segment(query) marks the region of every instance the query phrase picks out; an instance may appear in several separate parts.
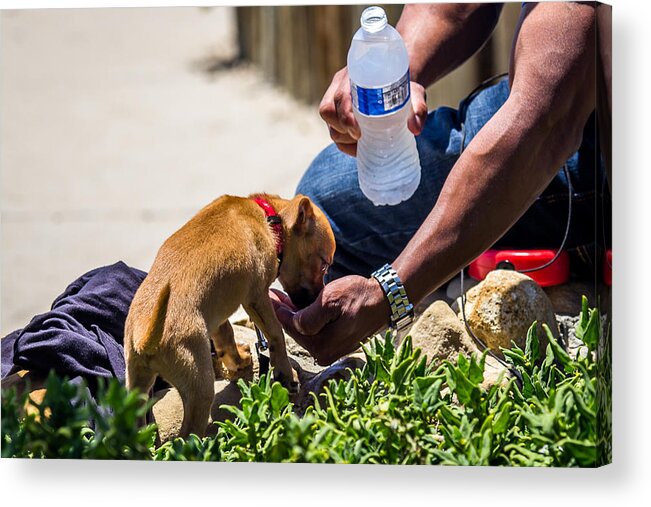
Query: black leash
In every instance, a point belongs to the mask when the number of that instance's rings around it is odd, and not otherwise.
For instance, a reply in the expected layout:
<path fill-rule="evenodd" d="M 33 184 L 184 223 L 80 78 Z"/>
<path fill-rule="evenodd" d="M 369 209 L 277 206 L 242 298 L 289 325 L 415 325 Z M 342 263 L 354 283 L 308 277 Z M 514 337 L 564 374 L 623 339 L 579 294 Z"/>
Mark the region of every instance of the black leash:
<path fill-rule="evenodd" d="M 270 364 L 270 359 L 269 355 L 264 353 L 268 350 L 268 343 L 264 335 L 257 325 L 254 325 L 255 330 L 256 334 L 258 340 L 255 345 L 256 351 L 258 357 L 259 365 L 259 375 L 261 376 L 266 374 L 269 372 Z"/>

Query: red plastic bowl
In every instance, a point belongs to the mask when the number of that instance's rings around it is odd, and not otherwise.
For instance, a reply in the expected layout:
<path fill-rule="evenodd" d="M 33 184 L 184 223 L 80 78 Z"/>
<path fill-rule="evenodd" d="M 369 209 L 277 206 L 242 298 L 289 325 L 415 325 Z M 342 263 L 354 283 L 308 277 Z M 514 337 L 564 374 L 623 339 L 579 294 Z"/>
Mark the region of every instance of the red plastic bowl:
<path fill-rule="evenodd" d="M 511 266 L 517 271 L 524 271 L 541 267 L 553 259 L 556 254 L 555 250 L 504 250 L 490 249 L 485 252 L 469 265 L 468 275 L 477 280 L 483 280 L 490 271 L 497 269 L 500 264 Z M 570 275 L 569 255 L 563 250 L 556 260 L 550 265 L 544 268 L 525 273 L 538 283 L 542 287 L 558 285 L 568 282 Z"/>

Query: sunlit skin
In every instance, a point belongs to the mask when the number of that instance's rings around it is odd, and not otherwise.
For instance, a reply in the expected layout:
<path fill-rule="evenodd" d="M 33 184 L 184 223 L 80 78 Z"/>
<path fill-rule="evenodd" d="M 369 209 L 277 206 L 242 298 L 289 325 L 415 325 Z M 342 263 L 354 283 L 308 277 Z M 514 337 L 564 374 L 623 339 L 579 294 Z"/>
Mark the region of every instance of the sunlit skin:
<path fill-rule="evenodd" d="M 524 5 L 514 38 L 509 71 L 511 93 L 506 102 L 468 145 L 449 175 L 434 208 L 403 251 L 392 263 L 403 282 L 410 300 L 415 304 L 444 283 L 503 235 L 522 215 L 546 187 L 566 160 L 579 146 L 584 125 L 596 105 L 595 5 L 560 2 Z M 404 39 L 410 55 L 412 110 L 408 128 L 419 135 L 427 115 L 424 89 L 460 65 L 480 48 L 493 31 L 499 14 L 500 5 L 438 4 L 406 6 L 397 27 Z M 390 312 L 388 303 L 377 281 L 359 276 L 345 276 L 327 285 L 313 304 L 298 311 L 288 299 L 276 292 L 272 295 L 277 315 L 284 328 L 324 366 L 357 349 L 362 340 L 388 325 Z M 352 112 L 347 72 L 343 68 L 334 78 L 320 105 L 320 114 L 329 126 L 332 139 L 344 153 L 354 154 L 360 133 Z"/>

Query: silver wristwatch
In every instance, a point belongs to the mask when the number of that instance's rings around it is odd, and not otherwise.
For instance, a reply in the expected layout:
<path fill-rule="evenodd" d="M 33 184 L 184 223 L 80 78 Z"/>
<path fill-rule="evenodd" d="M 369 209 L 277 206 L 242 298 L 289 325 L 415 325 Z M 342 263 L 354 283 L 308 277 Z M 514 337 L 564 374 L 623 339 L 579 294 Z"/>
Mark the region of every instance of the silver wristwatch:
<path fill-rule="evenodd" d="M 408 326 L 414 320 L 414 307 L 408 300 L 405 289 L 398 275 L 391 265 L 386 264 L 374 272 L 370 275 L 377 280 L 382 288 L 388 300 L 391 311 L 391 327 L 398 332 Z"/>

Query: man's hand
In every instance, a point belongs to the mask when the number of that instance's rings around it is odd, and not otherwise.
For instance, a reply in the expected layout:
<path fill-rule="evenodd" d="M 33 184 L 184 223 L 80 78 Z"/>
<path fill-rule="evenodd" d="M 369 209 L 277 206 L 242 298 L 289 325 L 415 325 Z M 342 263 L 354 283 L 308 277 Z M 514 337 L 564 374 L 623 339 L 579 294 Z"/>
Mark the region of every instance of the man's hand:
<path fill-rule="evenodd" d="M 361 130 L 353 114 L 353 108 L 350 84 L 347 68 L 345 67 L 336 73 L 319 106 L 319 113 L 329 128 L 330 137 L 341 151 L 352 156 L 356 156 L 357 142 L 361 136 Z M 418 135 L 422 132 L 427 116 L 427 107 L 424 87 L 412 80 L 411 84 L 411 102 L 412 110 L 408 122 L 408 128 L 414 135 Z"/>
<path fill-rule="evenodd" d="M 356 350 L 364 340 L 378 331 L 389 322 L 389 306 L 380 285 L 375 279 L 356 276 L 346 276 L 327 284 L 315 302 L 303 310 L 297 310 L 286 295 L 278 291 L 271 291 L 270 295 L 279 320 L 287 332 L 291 336 L 314 357 L 319 365 L 328 365 L 343 356 Z"/>
<path fill-rule="evenodd" d="M 488 40 L 497 22 L 502 6 L 498 4 L 406 4 L 396 27 L 404 40 L 409 56 L 411 81 L 410 85 L 412 110 L 408 122 L 408 128 L 416 136 L 422 132 L 427 116 L 427 106 L 425 98 L 425 87 L 429 86 L 459 66 L 474 54 Z M 320 115 L 328 125 L 331 138 L 342 152 L 352 156 L 356 156 L 357 142 L 361 136 L 360 128 L 353 115 L 353 109 L 348 71 L 345 67 L 336 73 L 319 106 Z"/>

